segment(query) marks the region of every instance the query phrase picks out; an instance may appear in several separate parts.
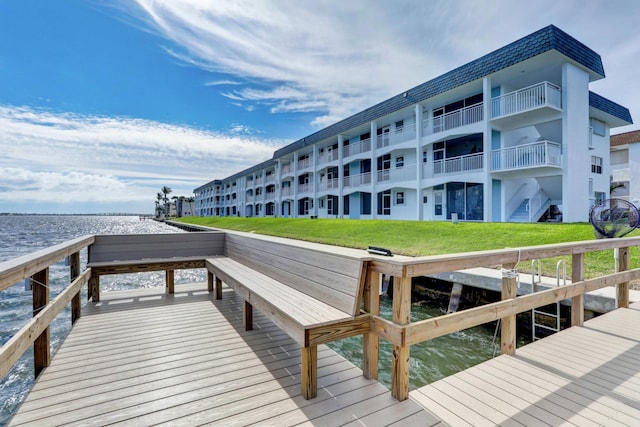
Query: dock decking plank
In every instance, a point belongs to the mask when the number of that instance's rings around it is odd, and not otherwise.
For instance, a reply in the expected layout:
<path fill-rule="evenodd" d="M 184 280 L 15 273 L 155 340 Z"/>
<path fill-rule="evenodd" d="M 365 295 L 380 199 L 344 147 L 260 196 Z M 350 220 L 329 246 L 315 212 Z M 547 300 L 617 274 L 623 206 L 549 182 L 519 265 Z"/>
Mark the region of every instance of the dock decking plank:
<path fill-rule="evenodd" d="M 411 397 L 436 416 L 452 425 L 478 425 L 488 422 L 500 422 L 494 410 L 482 411 L 487 408 L 506 410 L 505 405 L 494 406 L 497 402 L 492 398 L 502 398 L 519 411 L 540 419 L 540 424 L 603 425 L 636 425 L 640 419 L 640 331 L 632 325 L 640 324 L 640 304 L 636 303 L 627 309 L 620 309 L 587 321 L 584 326 L 571 328 L 518 349 L 515 356 L 501 356 L 411 392 Z M 512 414 L 516 420 L 526 421 Z"/>
<path fill-rule="evenodd" d="M 392 399 L 388 390 L 376 381 L 364 379 L 361 370 L 324 345 L 318 347 L 319 398 L 306 401 L 300 394 L 300 346 L 257 311 L 254 316 L 254 331 L 245 331 L 242 319 L 242 300 L 230 289 L 224 288 L 225 297 L 220 301 L 206 291 L 206 284 L 196 286 L 176 286 L 176 295 L 165 295 L 163 288 L 118 292 L 104 292 L 100 303 L 89 303 L 50 365 L 40 376 L 10 425 L 149 425 L 160 422 L 175 425 L 249 423 L 253 424 L 276 419 L 284 426 L 310 421 L 309 413 L 316 417 L 332 415 L 345 423 L 365 417 L 377 411 L 385 414 L 383 424 L 374 417 L 367 418 L 373 426 L 395 423 L 422 411 L 434 424 L 439 421 L 414 402 L 398 402 Z M 354 410 L 343 410 L 354 404 Z"/>

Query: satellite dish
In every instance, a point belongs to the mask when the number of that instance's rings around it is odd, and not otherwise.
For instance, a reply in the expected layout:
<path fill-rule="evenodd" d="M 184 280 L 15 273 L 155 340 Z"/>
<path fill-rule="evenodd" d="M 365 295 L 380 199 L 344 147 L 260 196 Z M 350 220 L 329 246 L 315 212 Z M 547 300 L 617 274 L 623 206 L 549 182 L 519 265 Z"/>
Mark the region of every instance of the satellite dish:
<path fill-rule="evenodd" d="M 635 205 L 623 199 L 606 199 L 599 202 L 590 209 L 589 217 L 597 238 L 618 238 L 626 235 L 635 229 L 640 225 L 640 213 Z"/>

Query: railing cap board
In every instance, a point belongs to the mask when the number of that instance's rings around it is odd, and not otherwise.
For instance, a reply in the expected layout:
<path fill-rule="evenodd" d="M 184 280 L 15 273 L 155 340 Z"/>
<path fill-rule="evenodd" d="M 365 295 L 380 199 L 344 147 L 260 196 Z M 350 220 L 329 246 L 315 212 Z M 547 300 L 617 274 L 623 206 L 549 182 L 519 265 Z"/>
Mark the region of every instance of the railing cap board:
<path fill-rule="evenodd" d="M 34 274 L 48 267 L 52 264 L 66 257 L 87 247 L 95 241 L 95 235 L 86 235 L 28 254 L 0 263 L 0 290 L 5 289 Z"/>

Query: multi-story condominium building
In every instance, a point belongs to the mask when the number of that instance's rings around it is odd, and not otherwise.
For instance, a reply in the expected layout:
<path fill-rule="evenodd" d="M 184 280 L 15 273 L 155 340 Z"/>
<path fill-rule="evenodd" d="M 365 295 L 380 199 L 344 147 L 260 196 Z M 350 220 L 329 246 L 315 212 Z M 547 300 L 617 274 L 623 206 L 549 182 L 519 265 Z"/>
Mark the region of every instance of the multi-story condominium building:
<path fill-rule="evenodd" d="M 611 173 L 611 197 L 616 198 L 621 198 L 640 206 L 640 164 L 640 131 L 633 131 L 611 136 L 611 151 L 610 155 Z"/>
<path fill-rule="evenodd" d="M 196 214 L 207 216 L 257 216 L 432 220 L 515 221 L 561 220 L 566 222 L 587 221 L 592 201 L 609 195 L 609 129 L 633 123 L 628 109 L 590 91 L 590 82 L 604 78 L 603 64 L 598 54 L 556 27 L 549 26 L 506 46 L 305 137 L 276 151 L 271 159 L 227 178 L 212 181 L 194 190 L 196 199 Z"/>

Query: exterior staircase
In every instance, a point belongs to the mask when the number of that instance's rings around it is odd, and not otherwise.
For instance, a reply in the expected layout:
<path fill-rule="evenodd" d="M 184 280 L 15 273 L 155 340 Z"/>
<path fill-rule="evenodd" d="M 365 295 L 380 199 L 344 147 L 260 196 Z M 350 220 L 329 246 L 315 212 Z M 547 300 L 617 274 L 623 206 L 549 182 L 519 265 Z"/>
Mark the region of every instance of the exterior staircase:
<path fill-rule="evenodd" d="M 529 222 L 529 213 L 527 207 L 530 199 L 524 199 L 518 207 L 514 212 L 509 219 L 509 222 L 515 222 L 524 223 Z"/>

